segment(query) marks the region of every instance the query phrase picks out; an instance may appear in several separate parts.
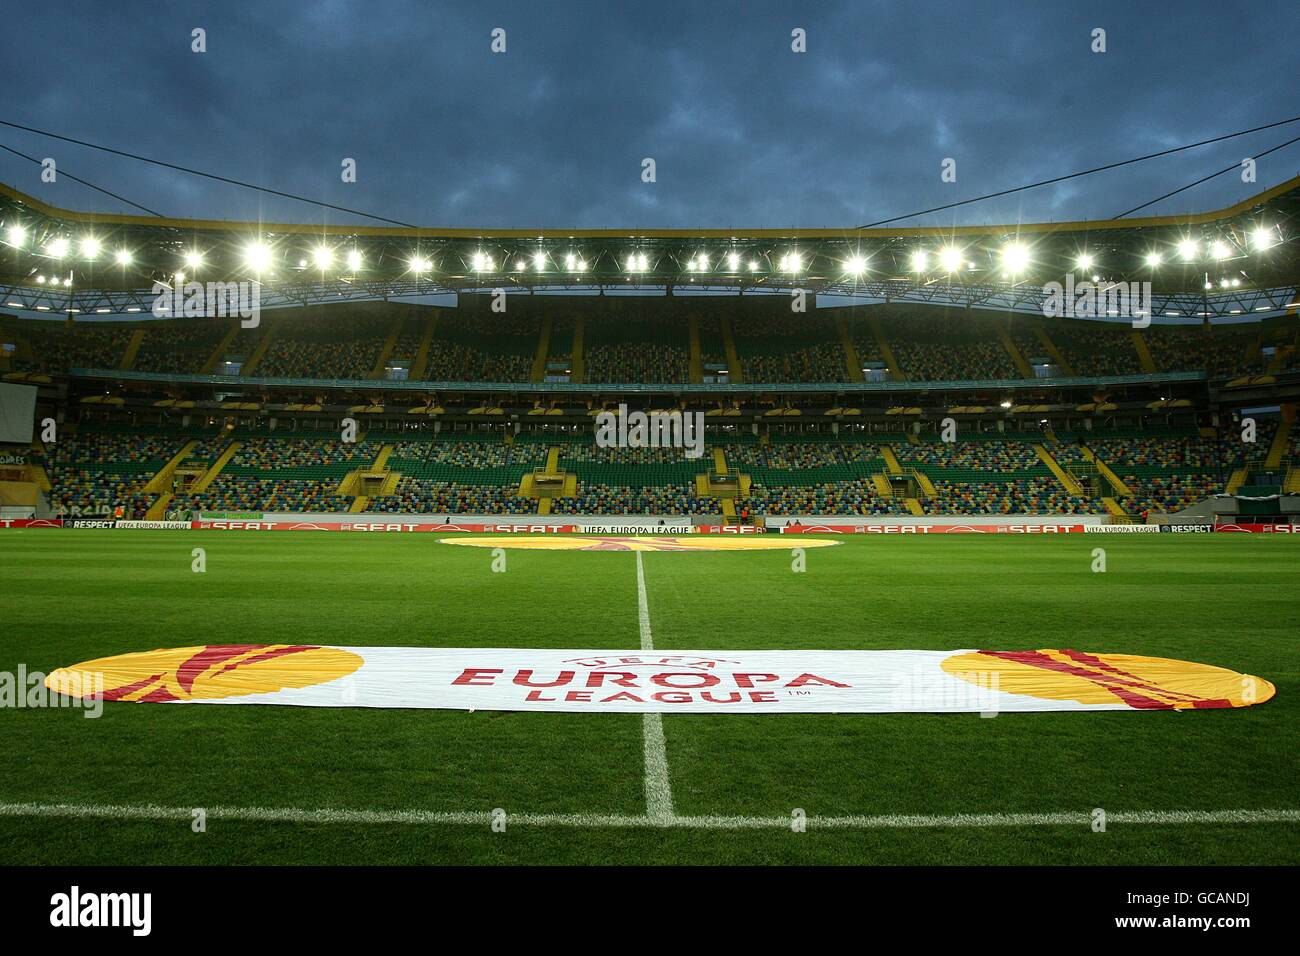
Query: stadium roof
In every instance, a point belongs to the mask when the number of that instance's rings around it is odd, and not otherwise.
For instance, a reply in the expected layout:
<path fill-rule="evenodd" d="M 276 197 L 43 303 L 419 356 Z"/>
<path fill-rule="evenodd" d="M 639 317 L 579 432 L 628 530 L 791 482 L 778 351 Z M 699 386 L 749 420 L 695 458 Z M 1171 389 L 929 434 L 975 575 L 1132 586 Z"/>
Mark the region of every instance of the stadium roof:
<path fill-rule="evenodd" d="M 474 290 L 643 289 L 784 292 L 794 289 L 908 301 L 1027 310 L 1040 309 L 1044 283 L 1055 281 L 1151 282 L 1156 312 L 1215 316 L 1280 310 L 1294 301 L 1300 270 L 1296 238 L 1300 225 L 1300 176 L 1224 209 L 1188 215 L 1109 220 L 939 227 L 652 230 L 468 229 L 241 222 L 87 213 L 53 207 L 0 183 L 0 295 L 10 309 L 113 314 L 148 311 L 155 282 L 257 280 L 265 306 L 428 295 Z"/>

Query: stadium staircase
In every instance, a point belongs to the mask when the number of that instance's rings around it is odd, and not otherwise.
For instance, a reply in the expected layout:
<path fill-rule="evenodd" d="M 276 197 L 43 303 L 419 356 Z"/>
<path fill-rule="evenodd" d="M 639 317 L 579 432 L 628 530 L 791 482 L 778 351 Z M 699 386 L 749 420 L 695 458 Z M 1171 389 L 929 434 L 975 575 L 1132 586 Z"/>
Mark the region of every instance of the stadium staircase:
<path fill-rule="evenodd" d="M 198 478 L 190 489 L 190 494 L 196 494 L 207 490 L 233 457 L 241 446 L 241 441 L 232 441 L 223 451 L 203 475 Z"/>
<path fill-rule="evenodd" d="M 890 373 L 891 381 L 905 381 L 891 347 L 884 333 L 883 327 L 878 317 L 873 314 L 868 314 L 867 319 L 868 326 L 875 340 L 881 357 L 886 364 Z"/>
<path fill-rule="evenodd" d="M 1275 471 L 1282 466 L 1284 455 L 1289 447 L 1296 414 L 1296 405 L 1282 405 L 1281 419 L 1264 462 L 1265 469 Z"/>
<path fill-rule="evenodd" d="M 733 325 L 729 316 L 722 316 L 719 322 L 723 339 L 724 351 L 728 367 L 729 381 L 734 384 L 744 384 L 744 375 L 735 341 Z"/>
<path fill-rule="evenodd" d="M 1044 348 L 1057 364 L 1063 375 L 1071 377 L 1075 375 L 1074 369 L 1050 337 L 1048 331 L 1042 327 L 1036 327 L 1034 331 Z"/>
<path fill-rule="evenodd" d="M 575 318 L 572 340 L 572 347 L 570 367 L 570 383 L 585 383 L 585 346 L 584 342 L 585 328 L 584 317 L 580 312 Z"/>
<path fill-rule="evenodd" d="M 702 350 L 700 338 L 698 318 L 693 313 L 688 316 L 688 337 L 689 349 L 688 380 L 692 383 L 702 383 L 703 379 L 702 356 Z"/>
<path fill-rule="evenodd" d="M 1249 465 L 1245 465 L 1235 468 L 1230 476 L 1225 489 L 1228 494 L 1235 495 L 1245 483 L 1249 474 Z"/>
<path fill-rule="evenodd" d="M 872 483 L 878 495 L 882 498 L 887 499 L 892 498 L 892 486 L 886 474 L 878 472 L 874 472 L 871 476 Z"/>
<path fill-rule="evenodd" d="M 865 380 L 860 356 L 850 334 L 846 320 L 842 315 L 837 315 L 834 320 L 836 330 L 844 355 L 847 378 L 849 382 L 859 383 Z"/>
<path fill-rule="evenodd" d="M 119 369 L 123 371 L 129 371 L 133 369 L 144 338 L 144 328 L 138 328 L 133 331 L 122 358 Z"/>
<path fill-rule="evenodd" d="M 908 470 L 908 474 L 913 478 L 920 489 L 924 497 L 928 499 L 936 499 L 939 497 L 938 492 L 931 479 L 926 473 L 918 469 L 913 468 Z"/>
<path fill-rule="evenodd" d="M 997 337 L 1010 357 L 1021 376 L 1026 379 L 1034 379 L 1033 371 L 1010 335 L 1009 331 L 1002 322 L 996 322 L 994 326 Z"/>
<path fill-rule="evenodd" d="M 561 447 L 553 446 L 548 449 L 546 464 L 521 476 L 517 492 L 519 496 L 536 500 L 538 515 L 548 515 L 552 513 L 554 497 L 572 497 L 577 495 L 577 474 L 560 469 Z M 548 488 L 538 488 L 537 483 L 539 476 L 548 479 Z M 560 478 L 561 483 L 558 493 L 552 490 L 555 478 Z"/>
<path fill-rule="evenodd" d="M 405 320 L 405 316 L 399 315 L 395 320 L 389 332 L 384 341 L 379 354 L 367 377 L 372 380 L 384 379 L 387 364 L 392 355 L 398 340 Z"/>
<path fill-rule="evenodd" d="M 274 326 L 268 323 L 262 326 L 262 331 L 250 356 L 243 364 L 241 370 L 241 376 L 252 376 L 267 352 L 274 338 Z"/>
<path fill-rule="evenodd" d="M 1126 512 L 1114 497 L 1110 496 L 1102 496 L 1101 499 L 1103 506 L 1108 514 L 1112 516 L 1119 517 L 1125 516 Z"/>
<path fill-rule="evenodd" d="M 1117 500 L 1116 495 L 1127 498 L 1132 496 L 1133 492 L 1123 480 L 1101 459 L 1090 449 L 1085 446 L 1082 451 L 1085 459 L 1095 466 L 1100 474 L 1110 486 L 1112 490 L 1112 495 L 1102 496 L 1101 500 L 1108 513 L 1115 517 L 1125 516 L 1127 513 Z"/>
<path fill-rule="evenodd" d="M 553 323 L 551 315 L 548 313 L 542 317 L 538 341 L 530 371 L 529 382 L 538 383 L 544 381 L 549 351 L 549 345 Z"/>
<path fill-rule="evenodd" d="M 882 445 L 880 451 L 887 465 L 889 474 L 894 475 L 900 475 L 904 474 L 903 468 L 892 449 L 887 445 Z"/>
<path fill-rule="evenodd" d="M 1038 457 L 1047 467 L 1066 491 L 1070 494 L 1077 497 L 1086 497 L 1085 493 L 1081 485 L 1076 478 L 1064 469 L 1043 443 L 1033 443 L 1033 449 Z"/>
<path fill-rule="evenodd" d="M 427 371 L 430 350 L 437 323 L 437 312 L 431 312 L 425 322 L 425 326 L 410 373 L 409 378 L 416 381 L 424 380 Z"/>
<path fill-rule="evenodd" d="M 223 356 L 227 354 L 238 333 L 240 326 L 239 321 L 231 321 L 221 340 L 216 346 L 199 370 L 199 374 L 212 374 Z"/>
<path fill-rule="evenodd" d="M 372 495 L 366 493 L 368 481 L 378 480 L 379 487 L 374 490 L 374 497 L 394 494 L 401 475 L 388 470 L 387 463 L 394 450 L 393 444 L 384 444 L 371 465 L 350 470 L 340 481 L 333 494 L 337 497 L 352 497 L 353 500 L 348 509 L 348 513 L 358 513 L 366 511 L 370 504 Z M 363 435 L 358 435 L 357 441 L 363 440 Z"/>
<path fill-rule="evenodd" d="M 925 514 L 924 509 L 917 498 L 905 498 L 904 503 L 908 510 L 913 515 L 920 516 Z"/>
<path fill-rule="evenodd" d="M 149 481 L 144 488 L 144 492 L 159 495 L 145 513 L 146 520 L 163 520 L 168 506 L 174 498 L 173 487 L 175 472 L 180 465 L 187 460 L 191 452 L 198 443 L 198 439 L 188 441 Z"/>
<path fill-rule="evenodd" d="M 1140 330 L 1132 329 L 1129 334 L 1135 350 L 1139 359 L 1140 367 L 1144 373 L 1155 374 L 1159 371 L 1151 352 Z"/>

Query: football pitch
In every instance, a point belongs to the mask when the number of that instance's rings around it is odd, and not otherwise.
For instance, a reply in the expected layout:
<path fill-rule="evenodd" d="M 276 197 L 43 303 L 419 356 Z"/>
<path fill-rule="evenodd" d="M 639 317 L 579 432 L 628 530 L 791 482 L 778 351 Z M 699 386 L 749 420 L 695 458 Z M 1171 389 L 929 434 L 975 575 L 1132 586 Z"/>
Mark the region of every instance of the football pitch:
<path fill-rule="evenodd" d="M 1294 864 L 1300 856 L 1300 759 L 1294 738 L 1300 711 L 1300 541 L 1264 535 L 843 536 L 840 546 L 806 551 L 806 571 L 795 573 L 790 551 L 663 553 L 507 550 L 502 572 L 491 550 L 443 545 L 436 534 L 8 530 L 0 533 L 0 672 L 45 671 L 108 655 L 166 647 L 237 643 L 671 650 L 1057 648 L 1185 659 L 1257 675 L 1276 684 L 1276 697 L 1253 708 L 1190 711 L 967 714 L 596 714 L 105 703 L 97 720 L 75 709 L 0 708 L 0 851 L 6 864 L 393 863 Z M 193 548 L 205 549 L 206 571 L 193 572 Z M 1094 548 L 1105 548 L 1106 571 L 1094 573 Z M 1106 811 L 1105 833 L 1091 826 L 1095 808 Z M 807 816 L 805 833 L 789 825 L 797 809 Z M 196 808 L 207 814 L 202 833 L 191 825 Z M 505 810 L 504 833 L 491 826 L 496 809 Z"/>

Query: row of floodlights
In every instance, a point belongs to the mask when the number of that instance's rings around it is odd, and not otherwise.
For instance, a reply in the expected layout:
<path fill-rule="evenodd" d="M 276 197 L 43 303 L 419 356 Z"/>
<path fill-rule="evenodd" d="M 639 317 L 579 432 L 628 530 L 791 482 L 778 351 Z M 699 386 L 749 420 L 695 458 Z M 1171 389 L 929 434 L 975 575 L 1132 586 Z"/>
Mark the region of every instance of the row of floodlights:
<path fill-rule="evenodd" d="M 934 250 L 916 247 L 909 256 L 910 271 L 919 274 L 943 273 L 952 274 L 979 268 L 962 247 L 950 245 Z M 365 267 L 363 254 L 355 247 L 343 253 L 324 244 L 311 249 L 310 258 L 299 259 L 298 267 L 328 271 L 341 262 L 351 274 Z M 1204 243 L 1189 237 L 1177 241 L 1172 252 L 1185 264 L 1232 258 L 1236 250 L 1222 239 Z M 697 254 L 687 262 L 688 273 L 760 271 L 758 259 L 746 259 L 736 250 L 723 257 L 724 269 L 714 269 L 709 254 Z M 1024 273 L 1032 262 L 1032 249 L 1021 241 L 1009 241 L 997 252 L 1003 273 L 1012 276 Z M 243 263 L 256 273 L 268 271 L 273 263 L 273 252 L 268 244 L 255 240 L 243 248 Z M 1259 253 L 1280 242 L 1275 228 L 1259 227 L 1251 235 L 1251 245 Z M 72 244 L 67 237 L 54 237 L 42 248 L 45 255 L 58 260 L 71 256 Z M 79 241 L 82 259 L 94 262 L 107 252 L 98 237 L 86 236 Z M 801 254 L 790 250 L 778 259 L 779 272 L 797 275 L 806 265 Z M 472 271 L 483 274 L 498 271 L 494 256 L 479 250 L 471 256 Z M 624 263 L 627 273 L 649 272 L 651 261 L 645 252 L 629 252 Z M 843 262 L 844 273 L 859 276 L 869 270 L 869 258 L 856 254 Z M 410 272 L 418 274 L 434 271 L 432 260 L 416 252 L 406 261 Z M 28 240 L 24 227 L 14 224 L 5 232 L 8 245 L 22 249 Z M 564 256 L 564 267 L 569 273 L 586 273 L 589 263 L 574 252 Z M 205 255 L 194 248 L 181 255 L 185 266 L 194 271 L 204 265 Z M 1144 255 L 1144 265 L 1154 269 L 1165 263 L 1165 252 L 1153 249 Z M 1084 251 L 1075 258 L 1077 267 L 1086 271 L 1099 266 L 1096 256 Z M 132 250 L 120 247 L 112 252 L 112 260 L 123 267 L 133 263 Z M 538 251 L 531 260 L 535 272 L 547 272 L 551 261 L 546 252 Z M 528 271 L 529 262 L 522 257 L 514 262 L 516 272 Z"/>

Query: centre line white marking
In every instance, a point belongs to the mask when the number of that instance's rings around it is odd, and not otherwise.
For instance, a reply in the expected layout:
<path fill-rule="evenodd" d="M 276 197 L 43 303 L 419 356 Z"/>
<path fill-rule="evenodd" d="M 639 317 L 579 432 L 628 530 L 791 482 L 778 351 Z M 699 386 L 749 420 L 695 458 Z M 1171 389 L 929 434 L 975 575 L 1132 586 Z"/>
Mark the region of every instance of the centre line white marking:
<path fill-rule="evenodd" d="M 241 822 L 312 824 L 447 826 L 492 826 L 493 813 L 484 811 L 375 810 L 319 808 L 210 806 L 203 809 L 208 818 Z M 887 815 L 806 816 L 806 829 L 924 829 L 1064 826 L 1091 829 L 1091 811 L 932 815 Z M 672 828 L 711 830 L 791 829 L 792 816 L 665 816 L 581 813 L 520 813 L 507 813 L 507 824 L 547 828 L 665 829 Z M 1236 810 L 1113 811 L 1107 814 L 1107 824 L 1146 826 L 1300 824 L 1300 809 Z M 0 803 L 0 818 L 30 818 L 191 821 L 196 808 L 143 805 Z"/>
<path fill-rule="evenodd" d="M 661 714 L 656 712 L 643 714 L 644 788 L 648 817 L 668 823 L 674 818 L 673 803 L 666 751 L 666 745 Z M 642 552 L 636 551 L 638 612 L 641 651 L 654 650 L 648 607 Z"/>

